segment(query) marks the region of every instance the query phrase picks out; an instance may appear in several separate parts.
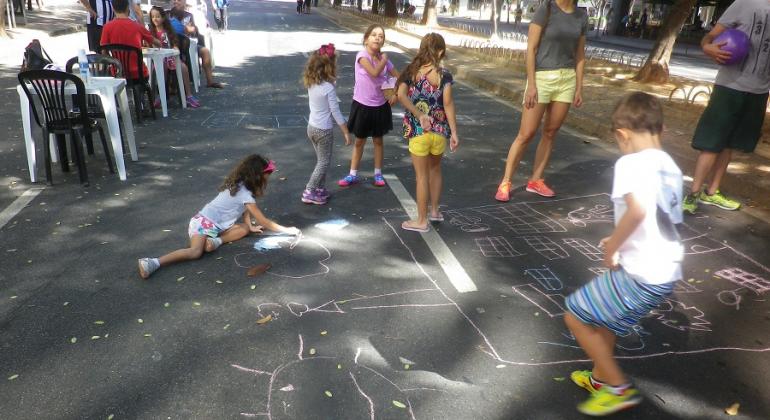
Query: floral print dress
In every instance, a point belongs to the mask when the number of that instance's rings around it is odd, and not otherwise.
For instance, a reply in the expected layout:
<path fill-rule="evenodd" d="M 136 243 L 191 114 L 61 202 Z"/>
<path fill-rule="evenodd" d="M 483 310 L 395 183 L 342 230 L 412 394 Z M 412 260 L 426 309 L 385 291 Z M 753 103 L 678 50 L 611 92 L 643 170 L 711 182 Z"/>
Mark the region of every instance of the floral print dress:
<path fill-rule="evenodd" d="M 453 83 L 453 78 L 450 72 L 445 69 L 440 69 L 441 76 L 439 86 L 437 87 L 431 84 L 427 77 L 432 70 L 424 74 L 416 81 L 408 81 L 408 96 L 417 109 L 433 118 L 433 120 L 430 131 L 448 138 L 452 135 L 447 119 L 444 107 L 443 98 L 443 92 L 445 85 Z M 409 139 L 424 134 L 418 118 L 407 111 L 404 114 L 403 123 L 404 139 Z"/>

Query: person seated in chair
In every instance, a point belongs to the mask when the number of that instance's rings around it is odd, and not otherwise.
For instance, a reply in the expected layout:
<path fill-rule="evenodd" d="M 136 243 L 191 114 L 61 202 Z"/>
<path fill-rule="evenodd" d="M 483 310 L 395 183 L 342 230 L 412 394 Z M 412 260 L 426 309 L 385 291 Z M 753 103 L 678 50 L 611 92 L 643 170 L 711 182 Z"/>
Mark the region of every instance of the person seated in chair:
<path fill-rule="evenodd" d="M 198 37 L 198 29 L 196 25 L 192 14 L 186 11 L 186 0 L 173 0 L 173 7 L 168 12 L 172 26 L 179 35 L 190 37 Z M 209 49 L 199 43 L 198 46 L 198 54 L 202 61 L 202 65 L 207 81 L 207 86 L 211 88 L 224 88 L 221 83 L 214 81 L 212 67 L 211 54 Z"/>
<path fill-rule="evenodd" d="M 157 47 L 161 47 L 161 42 L 157 39 L 143 26 L 134 21 L 129 18 L 129 0 L 112 0 L 112 6 L 116 17 L 105 25 L 102 31 L 100 45 L 119 44 L 134 47 L 141 50 L 143 43 Z M 131 59 L 129 67 L 126 71 L 126 78 L 131 79 L 140 79 L 139 70 L 135 61 Z M 146 78 L 149 74 L 147 68 L 143 65 L 143 73 Z"/>

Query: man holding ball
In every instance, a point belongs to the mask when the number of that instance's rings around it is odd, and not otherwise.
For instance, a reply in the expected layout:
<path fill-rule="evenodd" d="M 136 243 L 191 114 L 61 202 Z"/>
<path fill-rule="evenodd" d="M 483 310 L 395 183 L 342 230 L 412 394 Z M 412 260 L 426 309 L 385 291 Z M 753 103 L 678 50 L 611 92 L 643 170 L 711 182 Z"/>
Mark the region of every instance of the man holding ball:
<path fill-rule="evenodd" d="M 726 210 L 738 210 L 742 204 L 722 194 L 718 188 L 732 158 L 733 150 L 749 153 L 754 150 L 760 138 L 770 89 L 770 49 L 764 44 L 770 42 L 770 11 L 770 0 L 736 0 L 725 11 L 714 27 L 701 41 L 703 51 L 720 65 L 709 102 L 700 119 L 693 137 L 692 147 L 699 151 L 694 171 L 691 189 L 684 199 L 683 206 L 684 211 L 691 214 L 696 212 L 699 203 L 716 206 Z M 727 42 L 714 40 L 728 29 L 739 30 L 747 35 L 751 42 L 750 51 L 741 59 L 735 60 L 732 54 L 741 54 L 738 50 L 730 53 Z"/>

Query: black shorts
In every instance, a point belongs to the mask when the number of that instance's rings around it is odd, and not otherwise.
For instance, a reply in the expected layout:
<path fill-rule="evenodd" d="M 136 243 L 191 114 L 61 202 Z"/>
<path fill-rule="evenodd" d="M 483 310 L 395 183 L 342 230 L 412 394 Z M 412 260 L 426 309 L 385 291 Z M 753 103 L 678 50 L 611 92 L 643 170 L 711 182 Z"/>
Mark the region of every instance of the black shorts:
<path fill-rule="evenodd" d="M 99 54 L 101 53 L 100 49 L 100 45 L 102 32 L 103 27 L 98 25 L 92 24 L 88 24 L 86 27 L 89 50 Z"/>
<path fill-rule="evenodd" d="M 352 100 L 351 109 L 347 125 L 349 130 L 357 138 L 382 137 L 393 129 L 392 114 L 391 107 L 387 101 L 383 105 L 376 107 L 367 106 Z"/>
<path fill-rule="evenodd" d="M 718 153 L 727 148 L 738 150 L 749 153 L 754 150 L 760 138 L 768 100 L 768 93 L 760 94 L 745 92 L 718 85 L 714 85 L 710 100 L 699 121 L 692 142 L 692 147 L 698 150 Z"/>

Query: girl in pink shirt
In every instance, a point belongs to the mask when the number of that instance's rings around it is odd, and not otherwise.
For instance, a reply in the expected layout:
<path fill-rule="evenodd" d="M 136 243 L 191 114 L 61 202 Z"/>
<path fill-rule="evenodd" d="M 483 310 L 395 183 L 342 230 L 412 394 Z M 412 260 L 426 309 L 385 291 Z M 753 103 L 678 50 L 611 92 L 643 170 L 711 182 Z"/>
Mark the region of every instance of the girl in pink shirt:
<path fill-rule="evenodd" d="M 355 78 L 354 93 L 348 123 L 348 128 L 356 138 L 351 159 L 350 174 L 338 181 L 338 185 L 345 187 L 358 183 L 360 179 L 357 174 L 365 143 L 368 137 L 372 137 L 374 148 L 374 186 L 386 186 L 381 170 L 383 161 L 383 136 L 393 128 L 391 106 L 397 99 L 395 93 L 390 99 L 386 98 L 383 92 L 383 87 L 394 88 L 392 81 L 398 77 L 398 73 L 388 58 L 386 54 L 381 52 L 385 39 L 384 28 L 374 23 L 366 30 L 363 40 L 365 49 L 357 54 L 355 65 Z"/>

